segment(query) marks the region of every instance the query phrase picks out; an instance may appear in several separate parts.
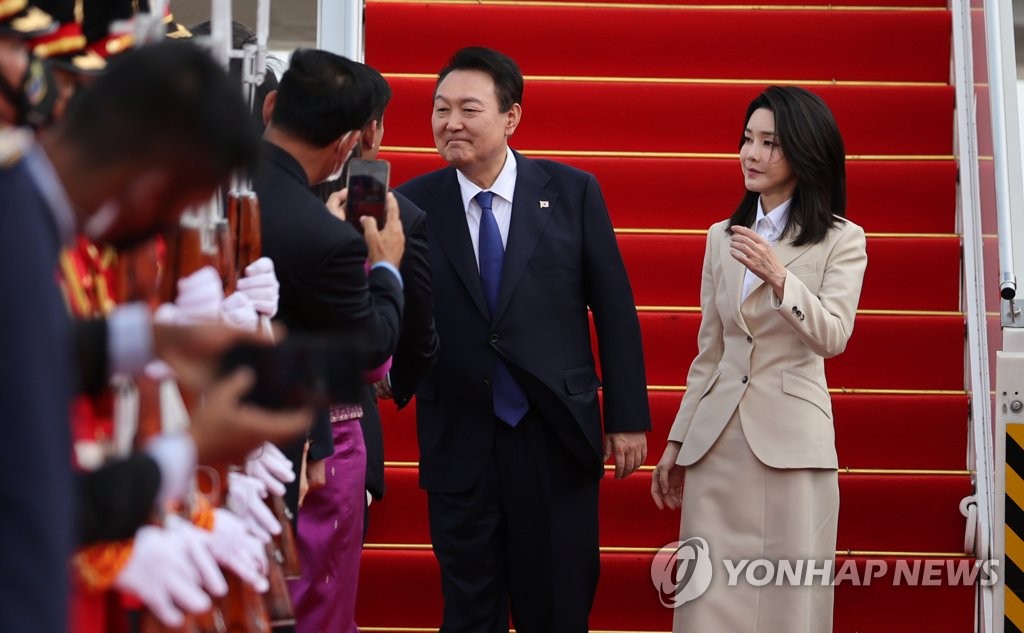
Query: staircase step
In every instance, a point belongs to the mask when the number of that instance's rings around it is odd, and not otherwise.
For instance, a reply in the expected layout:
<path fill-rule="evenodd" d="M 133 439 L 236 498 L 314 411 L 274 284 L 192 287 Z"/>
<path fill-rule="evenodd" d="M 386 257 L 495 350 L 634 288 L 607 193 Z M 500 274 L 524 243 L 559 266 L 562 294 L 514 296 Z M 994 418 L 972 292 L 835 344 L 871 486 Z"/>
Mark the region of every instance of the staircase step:
<path fill-rule="evenodd" d="M 962 549 L 965 520 L 958 511 L 960 499 L 971 494 L 970 476 L 953 474 L 856 474 L 840 473 L 841 507 L 837 550 L 959 553 Z M 677 538 L 680 516 L 678 512 L 657 510 L 651 498 L 651 471 L 641 471 L 623 480 L 616 480 L 609 472 L 601 483 L 600 539 L 602 547 L 637 547 L 658 548 Z M 370 526 L 366 542 L 370 544 L 394 544 L 427 543 L 429 534 L 426 494 L 418 486 L 418 469 L 389 467 L 385 474 L 387 493 L 384 499 L 372 505 Z"/>
<path fill-rule="evenodd" d="M 909 631 L 936 631 L 966 633 L 973 630 L 974 587 L 948 584 L 906 586 L 905 581 L 895 588 L 897 564 L 901 561 L 910 569 L 917 567 L 922 579 L 926 562 L 892 558 L 874 560 L 876 570 L 884 562 L 888 573 L 868 584 L 856 585 L 852 582 L 840 582 L 836 588 L 834 632 L 905 633 Z M 425 627 L 431 632 L 440 625 L 442 602 L 438 567 L 430 550 L 366 550 L 362 559 L 357 619 L 361 627 L 378 631 Z M 591 629 L 624 631 L 670 631 L 672 612 L 662 606 L 650 578 L 651 554 L 629 554 L 607 553 L 602 555 L 601 577 L 590 620 Z M 867 558 L 839 556 L 835 562 L 838 570 L 850 559 L 857 565 L 859 578 L 867 577 Z M 963 559 L 941 559 L 932 564 L 962 564 Z"/>
<path fill-rule="evenodd" d="M 831 394 L 839 468 L 863 470 L 869 469 L 947 471 L 963 470 L 966 464 L 968 399 L 966 395 L 926 395 L 922 394 L 888 395 Z M 648 464 L 655 465 L 663 452 L 683 393 L 651 391 L 649 397 L 654 428 L 648 435 Z M 392 407 L 385 428 L 388 459 L 407 462 L 418 460 L 418 449 L 415 443 L 415 411 L 396 413 Z M 400 451 L 403 457 L 393 456 Z"/>
<path fill-rule="evenodd" d="M 854 332 L 845 353 L 825 362 L 829 388 L 837 389 L 963 390 L 963 351 L 965 328 L 963 316 L 936 316 L 918 317 L 870 315 L 860 315 L 856 319 Z M 640 316 L 648 385 L 683 386 L 690 362 L 696 355 L 696 337 L 701 315 L 692 313 L 642 312 Z"/>
<path fill-rule="evenodd" d="M 610 7 L 644 9 L 660 9 L 731 8 L 738 7 L 755 9 L 768 8 L 786 8 L 792 10 L 887 10 L 932 9 L 945 10 L 948 5 L 940 0 L 844 0 L 839 3 L 833 3 L 826 0 L 806 0 L 796 5 L 792 0 L 760 0 L 755 4 L 750 4 L 749 0 L 717 0 L 713 3 L 703 0 L 475 0 L 480 4 L 498 4 L 526 9 L 543 6 L 573 5 L 588 6 L 597 5 L 599 8 L 606 5 Z M 466 0 L 368 0 L 368 4 L 411 4 L 418 5 L 428 2 L 433 5 L 448 4 L 466 4 Z"/>
<path fill-rule="evenodd" d="M 554 158 L 595 175 L 602 188 L 614 225 L 618 228 L 677 228 L 702 230 L 731 214 L 744 192 L 738 159 L 666 158 L 635 158 L 571 156 Z M 954 233 L 957 164 L 953 161 L 890 161 L 850 160 L 847 164 L 848 216 L 869 232 Z M 380 157 L 391 161 L 391 180 L 394 185 L 447 165 L 434 150 L 427 153 L 383 152 Z M 424 113 L 416 121 L 426 127 Z M 390 132 L 384 139 L 391 142 Z M 392 129 L 389 117 L 387 130 Z"/>
<path fill-rule="evenodd" d="M 840 468 L 868 469 L 961 470 L 966 465 L 968 403 L 966 395 L 885 395 L 833 394 L 832 398 L 838 457 Z M 381 402 L 380 409 L 383 421 L 385 456 L 388 461 L 414 463 L 419 460 L 414 402 L 398 412 L 391 403 Z M 651 391 L 649 397 L 654 428 L 648 435 L 648 464 L 655 464 L 664 450 L 668 434 L 683 393 Z"/>
<path fill-rule="evenodd" d="M 868 264 L 859 309 L 958 311 L 959 305 L 960 239 L 954 236 L 940 238 L 892 237 L 872 237 L 867 240 Z M 636 304 L 643 306 L 700 306 L 701 271 L 706 239 L 704 235 L 671 235 L 627 234 L 618 236 L 618 242 L 631 280 Z M 921 270 L 928 271 L 928 283 L 918 283 Z"/>
<path fill-rule="evenodd" d="M 366 60 L 380 71 L 437 74 L 454 51 L 468 45 L 486 46 L 504 52 L 516 60 L 525 75 L 628 77 L 690 77 L 746 80 L 754 71 L 759 77 L 825 80 L 949 82 L 951 17 L 948 11 L 892 10 L 793 10 L 789 8 L 736 9 L 573 6 L 522 6 L 479 3 L 452 4 L 424 2 L 368 3 L 366 9 Z M 740 34 L 771 33 L 770 40 L 760 47 L 742 46 Z M 394 42 L 418 42 L 415 56 Z M 727 23 L 733 36 L 722 37 L 722 25 Z M 526 103 L 539 103 L 527 89 Z"/>
<path fill-rule="evenodd" d="M 733 155 L 737 152 L 747 105 L 765 88 L 761 85 L 663 84 L 614 82 L 534 81 L 526 87 L 523 118 L 511 142 L 515 149 L 579 152 L 605 151 L 650 153 L 669 152 L 691 152 Z M 935 132 L 952 128 L 954 92 L 951 86 L 818 86 L 813 89 L 830 105 L 842 132 L 848 155 L 950 156 L 952 152 L 952 135 Z M 430 119 L 434 78 L 399 77 L 389 80 L 394 93 L 387 119 L 387 142 L 388 146 L 434 148 Z"/>

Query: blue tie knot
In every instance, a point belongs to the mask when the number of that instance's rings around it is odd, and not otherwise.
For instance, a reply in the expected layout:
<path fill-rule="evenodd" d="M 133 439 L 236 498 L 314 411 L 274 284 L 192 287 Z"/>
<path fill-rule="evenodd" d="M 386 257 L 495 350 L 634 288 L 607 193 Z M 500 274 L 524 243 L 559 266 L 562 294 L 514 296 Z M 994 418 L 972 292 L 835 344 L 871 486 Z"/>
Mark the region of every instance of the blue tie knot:
<path fill-rule="evenodd" d="M 481 191 L 474 197 L 482 209 L 491 211 L 494 193 L 490 191 Z"/>

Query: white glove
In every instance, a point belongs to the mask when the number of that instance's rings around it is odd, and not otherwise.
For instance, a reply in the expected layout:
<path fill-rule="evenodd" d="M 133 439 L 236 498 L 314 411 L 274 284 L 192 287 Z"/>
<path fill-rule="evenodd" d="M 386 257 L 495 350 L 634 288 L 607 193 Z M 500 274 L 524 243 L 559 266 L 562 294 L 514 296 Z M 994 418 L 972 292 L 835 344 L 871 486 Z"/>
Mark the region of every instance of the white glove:
<path fill-rule="evenodd" d="M 281 534 L 282 527 L 272 512 L 264 501 L 267 495 L 267 487 L 259 480 L 241 473 L 229 472 L 227 507 L 243 520 L 248 530 L 264 544 L 269 543 L 273 535 Z"/>
<path fill-rule="evenodd" d="M 131 556 L 113 584 L 116 588 L 136 595 L 164 625 L 175 629 L 185 623 L 182 610 L 196 614 L 205 612 L 213 606 L 209 597 L 203 590 L 199 572 L 188 558 L 186 539 L 178 533 L 152 526 L 144 526 L 136 532 Z"/>
<path fill-rule="evenodd" d="M 171 514 L 165 518 L 165 530 L 175 533 L 185 544 L 184 555 L 192 564 L 197 571 L 203 587 L 211 596 L 221 597 L 227 594 L 228 590 L 227 583 L 212 553 L 212 537 L 211 533 L 176 515 Z"/>
<path fill-rule="evenodd" d="M 273 444 L 265 442 L 263 446 L 250 454 L 245 465 L 246 474 L 261 481 L 266 487 L 270 494 L 283 497 L 286 491 L 285 484 L 293 482 L 296 477 L 293 463 Z"/>
<path fill-rule="evenodd" d="M 265 593 L 269 588 L 269 582 L 267 578 L 268 564 L 265 544 L 249 532 L 241 519 L 228 510 L 218 508 L 214 510 L 214 519 L 211 543 L 211 552 L 217 561 L 255 589 L 258 593 Z"/>
<path fill-rule="evenodd" d="M 252 302 L 245 293 L 239 291 L 232 294 L 223 300 L 220 306 L 220 316 L 224 323 L 241 330 L 248 331 L 256 331 L 259 323 L 259 316 Z"/>
<path fill-rule="evenodd" d="M 177 309 L 177 318 L 176 323 L 180 325 L 191 325 L 218 321 L 220 317 L 220 307 L 223 300 L 223 283 L 219 275 L 214 268 L 207 266 L 200 269 L 191 275 L 178 280 L 178 295 L 175 301 Z"/>
<path fill-rule="evenodd" d="M 163 303 L 154 311 L 153 320 L 155 323 L 172 325 L 178 322 L 178 307 L 173 303 Z"/>
<path fill-rule="evenodd" d="M 276 315 L 278 308 L 280 285 L 271 259 L 267 257 L 261 257 L 245 268 L 245 276 L 238 280 L 236 287 L 238 291 L 244 293 L 253 303 L 258 313 L 269 317 Z"/>

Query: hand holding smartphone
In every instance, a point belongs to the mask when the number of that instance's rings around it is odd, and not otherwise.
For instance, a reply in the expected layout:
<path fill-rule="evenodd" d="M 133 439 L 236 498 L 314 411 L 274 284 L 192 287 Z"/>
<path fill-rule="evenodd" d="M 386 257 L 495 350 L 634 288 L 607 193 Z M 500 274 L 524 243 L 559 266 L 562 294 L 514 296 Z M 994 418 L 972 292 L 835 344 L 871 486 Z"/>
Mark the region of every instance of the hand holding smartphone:
<path fill-rule="evenodd" d="M 360 219 L 365 216 L 373 217 L 376 221 L 378 230 L 383 230 L 386 222 L 386 197 L 388 190 L 390 171 L 389 162 L 382 160 L 367 160 L 354 158 L 349 161 L 347 168 L 347 198 L 345 208 L 346 219 L 362 234 L 364 230 Z"/>

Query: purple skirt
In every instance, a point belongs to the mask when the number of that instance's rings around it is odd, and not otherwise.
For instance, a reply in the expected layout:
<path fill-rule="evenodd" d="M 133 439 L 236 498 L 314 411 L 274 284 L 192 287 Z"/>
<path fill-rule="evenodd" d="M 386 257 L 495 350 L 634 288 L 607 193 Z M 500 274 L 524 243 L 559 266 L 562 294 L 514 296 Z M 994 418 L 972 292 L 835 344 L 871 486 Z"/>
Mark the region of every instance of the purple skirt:
<path fill-rule="evenodd" d="M 355 610 L 366 498 L 365 485 L 366 454 L 359 418 L 332 424 L 335 453 L 325 460 L 326 484 L 321 488 L 308 492 L 298 514 L 297 545 L 302 566 L 302 577 L 289 582 L 296 620 L 296 633 L 358 633 L 355 617 Z"/>

